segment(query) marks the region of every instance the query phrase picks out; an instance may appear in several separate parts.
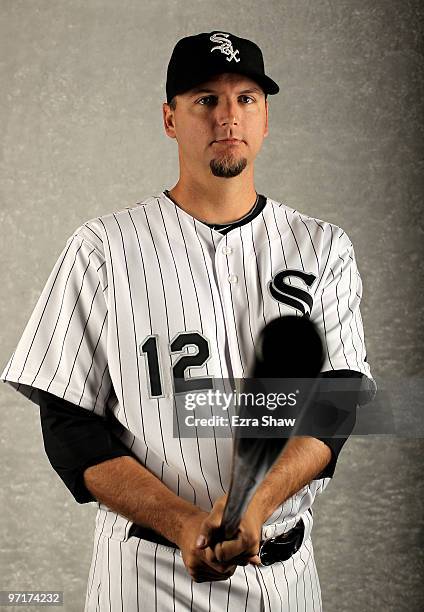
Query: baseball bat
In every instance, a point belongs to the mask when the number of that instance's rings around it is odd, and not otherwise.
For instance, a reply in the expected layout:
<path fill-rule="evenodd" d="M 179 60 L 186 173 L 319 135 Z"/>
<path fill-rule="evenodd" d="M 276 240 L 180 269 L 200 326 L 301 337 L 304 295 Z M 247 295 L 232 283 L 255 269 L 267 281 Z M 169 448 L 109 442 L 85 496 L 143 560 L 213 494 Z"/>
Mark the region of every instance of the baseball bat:
<path fill-rule="evenodd" d="M 232 539 L 236 536 L 241 519 L 257 487 L 280 455 L 289 439 L 299 428 L 299 421 L 305 413 L 313 398 L 324 359 L 322 342 L 316 327 L 308 318 L 288 315 L 273 320 L 264 327 L 259 337 L 252 369 L 243 390 L 248 392 L 251 385 L 256 392 L 261 386 L 262 379 L 307 379 L 301 384 L 302 390 L 301 405 L 296 407 L 296 424 L 286 437 L 244 437 L 237 430 L 233 440 L 233 448 L 230 487 L 220 527 L 214 534 L 212 546 L 221 541 Z M 264 413 L 263 406 L 244 411 L 249 415 Z"/>

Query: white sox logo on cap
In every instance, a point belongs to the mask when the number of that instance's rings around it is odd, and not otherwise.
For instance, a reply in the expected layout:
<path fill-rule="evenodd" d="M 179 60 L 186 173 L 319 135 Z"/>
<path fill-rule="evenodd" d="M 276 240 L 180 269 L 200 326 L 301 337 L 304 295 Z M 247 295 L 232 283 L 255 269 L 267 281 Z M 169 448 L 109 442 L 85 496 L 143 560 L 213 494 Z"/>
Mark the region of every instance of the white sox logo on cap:
<path fill-rule="evenodd" d="M 218 50 L 222 53 L 228 56 L 225 60 L 230 61 L 233 59 L 237 62 L 239 62 L 241 58 L 237 58 L 237 54 L 239 54 L 239 50 L 234 50 L 231 42 L 228 38 L 230 34 L 224 33 L 215 33 L 210 37 L 210 41 L 220 43 L 219 45 L 215 46 L 211 49 L 211 52 Z"/>

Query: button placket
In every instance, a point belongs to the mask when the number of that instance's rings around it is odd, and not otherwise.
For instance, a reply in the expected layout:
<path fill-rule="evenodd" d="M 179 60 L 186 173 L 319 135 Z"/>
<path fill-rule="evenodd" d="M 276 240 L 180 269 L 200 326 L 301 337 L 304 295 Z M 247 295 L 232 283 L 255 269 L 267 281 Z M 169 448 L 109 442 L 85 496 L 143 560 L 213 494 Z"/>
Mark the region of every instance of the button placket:
<path fill-rule="evenodd" d="M 225 255 L 229 255 L 233 253 L 233 251 L 232 247 L 227 246 L 223 246 L 222 249 L 222 253 Z"/>
<path fill-rule="evenodd" d="M 237 332 L 234 325 L 236 325 L 233 300 L 238 293 L 240 288 L 239 277 L 235 272 L 239 272 L 240 263 L 236 254 L 236 249 L 225 244 L 218 245 L 216 250 L 215 259 L 216 272 L 218 284 L 222 300 L 223 310 L 229 350 L 231 357 L 231 363 L 232 375 L 238 377 L 242 377 Z"/>

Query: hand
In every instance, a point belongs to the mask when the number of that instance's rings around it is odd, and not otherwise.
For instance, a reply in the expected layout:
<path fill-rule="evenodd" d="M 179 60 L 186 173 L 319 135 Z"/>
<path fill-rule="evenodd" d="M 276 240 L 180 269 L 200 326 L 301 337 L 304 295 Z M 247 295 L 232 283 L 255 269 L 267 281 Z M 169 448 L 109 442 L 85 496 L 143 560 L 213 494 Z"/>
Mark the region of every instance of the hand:
<path fill-rule="evenodd" d="M 206 558 L 209 563 L 232 563 L 238 565 L 244 566 L 250 563 L 256 565 L 260 564 L 259 551 L 263 521 L 263 517 L 257 508 L 250 503 L 240 523 L 238 531 L 234 539 L 218 543 L 213 547 L 210 546 L 215 532 L 220 527 L 223 513 L 226 504 L 227 494 L 218 499 L 215 503 L 210 513 L 204 520 L 200 529 L 200 535 L 198 539 L 198 547 L 206 551 Z"/>
<path fill-rule="evenodd" d="M 233 563 L 221 563 L 216 560 L 211 559 L 203 548 L 196 546 L 196 542 L 199 536 L 200 529 L 209 513 L 199 510 L 198 512 L 188 517 L 184 522 L 184 527 L 178 534 L 175 539 L 176 543 L 181 550 L 183 561 L 188 572 L 195 582 L 214 581 L 219 581 L 226 580 L 232 576 L 238 566 Z"/>

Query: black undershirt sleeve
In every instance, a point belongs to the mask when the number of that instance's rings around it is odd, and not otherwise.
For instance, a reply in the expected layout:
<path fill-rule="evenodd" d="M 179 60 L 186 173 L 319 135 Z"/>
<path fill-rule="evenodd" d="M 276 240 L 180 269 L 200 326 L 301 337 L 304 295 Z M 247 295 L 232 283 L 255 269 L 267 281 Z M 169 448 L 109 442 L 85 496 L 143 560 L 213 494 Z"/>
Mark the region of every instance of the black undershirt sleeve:
<path fill-rule="evenodd" d="M 78 503 L 88 503 L 96 500 L 85 486 L 83 477 L 85 469 L 89 467 L 110 459 L 122 456 L 129 456 L 136 457 L 120 440 L 111 430 L 111 425 L 107 418 L 100 416 L 45 391 L 38 389 L 41 424 L 45 450 L 49 460 L 53 468 L 70 491 Z"/>
<path fill-rule="evenodd" d="M 325 443 L 331 450 L 331 457 L 330 461 L 321 473 L 316 476 L 314 480 L 324 478 L 333 477 L 339 455 L 342 449 L 354 427 L 356 422 L 356 412 L 360 395 L 360 390 L 363 388 L 362 381 L 365 377 L 363 373 L 352 370 L 335 370 L 320 373 L 322 378 L 331 378 L 356 379 L 357 385 L 351 385 L 350 392 L 342 394 L 341 399 L 339 394 L 336 393 L 330 397 L 332 405 L 331 410 L 331 426 L 323 429 L 329 429 L 325 437 L 318 437 L 318 439 Z M 338 435 L 334 435 L 335 431 L 343 432 Z M 319 403 L 316 407 L 319 411 Z M 327 413 L 328 416 L 328 409 L 326 406 Z"/>

